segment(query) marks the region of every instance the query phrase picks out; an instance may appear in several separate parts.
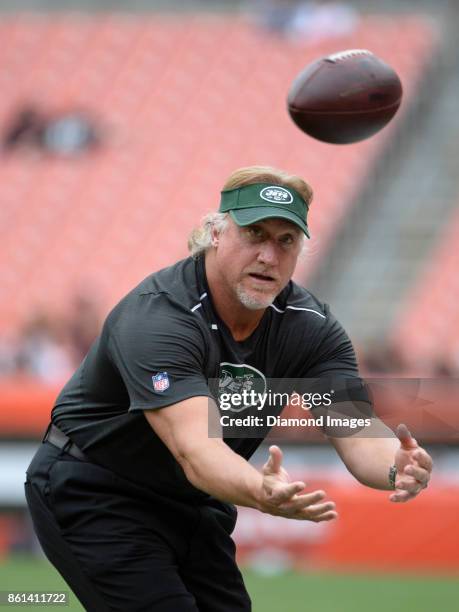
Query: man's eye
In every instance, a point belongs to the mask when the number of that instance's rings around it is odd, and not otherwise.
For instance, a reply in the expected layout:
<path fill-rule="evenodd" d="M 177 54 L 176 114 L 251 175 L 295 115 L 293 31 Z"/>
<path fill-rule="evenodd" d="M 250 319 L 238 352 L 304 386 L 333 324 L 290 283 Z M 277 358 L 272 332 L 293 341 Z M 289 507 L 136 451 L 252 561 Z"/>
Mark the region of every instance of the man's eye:
<path fill-rule="evenodd" d="M 260 238 L 262 235 L 262 231 L 260 228 L 254 227 L 250 227 L 246 229 L 250 237 L 255 238 Z"/>
<path fill-rule="evenodd" d="M 287 235 L 280 238 L 280 242 L 284 245 L 290 245 L 294 243 L 294 239 L 293 236 L 289 235 Z"/>

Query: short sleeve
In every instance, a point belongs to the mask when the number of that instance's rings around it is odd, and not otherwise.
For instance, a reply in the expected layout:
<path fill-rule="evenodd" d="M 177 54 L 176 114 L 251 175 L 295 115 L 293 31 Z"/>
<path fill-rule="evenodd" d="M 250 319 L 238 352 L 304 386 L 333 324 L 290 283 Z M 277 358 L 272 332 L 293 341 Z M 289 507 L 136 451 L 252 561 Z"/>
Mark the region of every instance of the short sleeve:
<path fill-rule="evenodd" d="M 358 365 L 354 349 L 351 341 L 343 327 L 331 313 L 329 313 L 311 364 L 303 373 L 303 385 L 310 391 L 323 394 L 331 393 L 333 405 L 338 405 L 342 402 L 359 402 L 359 407 L 362 402 L 371 406 L 371 402 L 365 382 L 359 376 Z"/>
<path fill-rule="evenodd" d="M 205 373 L 205 364 L 207 352 L 206 340 L 198 316 L 173 300 L 166 294 L 147 294 L 138 296 L 137 302 L 124 309 L 111 329 L 109 337 L 109 352 L 112 362 L 119 371 L 130 397 L 130 411 L 161 408 L 195 396 L 211 396 Z"/>
<path fill-rule="evenodd" d="M 318 344 L 315 352 L 313 361 L 308 370 L 304 375 L 310 378 L 317 378 L 325 376 L 359 377 L 357 361 L 352 343 L 346 332 L 342 326 L 331 313 L 329 313 Z"/>

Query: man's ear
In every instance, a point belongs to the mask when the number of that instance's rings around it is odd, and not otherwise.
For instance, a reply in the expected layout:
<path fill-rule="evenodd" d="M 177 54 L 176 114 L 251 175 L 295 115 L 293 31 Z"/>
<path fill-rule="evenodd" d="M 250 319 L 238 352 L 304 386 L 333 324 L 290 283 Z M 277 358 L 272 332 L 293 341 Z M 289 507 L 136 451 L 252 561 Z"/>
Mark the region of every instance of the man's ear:
<path fill-rule="evenodd" d="M 219 242 L 219 234 L 216 228 L 214 227 L 212 227 L 211 232 L 211 239 L 212 245 L 213 247 L 217 247 Z"/>

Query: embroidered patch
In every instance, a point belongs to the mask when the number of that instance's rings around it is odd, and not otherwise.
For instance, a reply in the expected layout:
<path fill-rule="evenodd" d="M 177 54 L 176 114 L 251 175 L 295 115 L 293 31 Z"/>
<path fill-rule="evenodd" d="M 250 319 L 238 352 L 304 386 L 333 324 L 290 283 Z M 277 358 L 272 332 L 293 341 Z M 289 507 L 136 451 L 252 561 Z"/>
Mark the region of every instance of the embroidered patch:
<path fill-rule="evenodd" d="M 170 387 L 170 383 L 169 378 L 167 372 L 160 372 L 152 377 L 153 387 L 156 392 L 162 393 Z"/>
<path fill-rule="evenodd" d="M 260 394 L 265 394 L 267 387 L 267 383 L 264 374 L 259 370 L 247 364 L 238 364 L 227 362 L 221 362 L 219 373 L 219 393 L 220 399 L 223 394 L 230 398 L 232 394 L 238 395 L 244 392 L 250 393 L 252 390 L 258 398 Z M 240 412 L 249 408 L 257 407 L 250 402 L 240 405 L 233 405 L 228 409 L 233 412 Z"/>
<path fill-rule="evenodd" d="M 276 203 L 289 204 L 293 202 L 293 197 L 291 193 L 286 189 L 282 187 L 278 186 L 270 186 L 262 189 L 259 194 L 261 198 L 271 203 Z"/>

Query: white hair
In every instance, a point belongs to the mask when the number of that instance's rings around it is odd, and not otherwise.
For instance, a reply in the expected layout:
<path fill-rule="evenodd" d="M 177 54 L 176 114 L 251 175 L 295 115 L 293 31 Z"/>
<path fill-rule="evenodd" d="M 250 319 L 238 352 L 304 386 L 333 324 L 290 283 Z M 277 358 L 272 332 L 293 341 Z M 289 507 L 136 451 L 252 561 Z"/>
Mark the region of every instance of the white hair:
<path fill-rule="evenodd" d="M 188 240 L 188 248 L 192 257 L 197 257 L 207 251 L 212 245 L 212 229 L 215 228 L 218 233 L 222 233 L 226 228 L 228 224 L 228 213 L 216 212 L 211 212 L 203 217 L 201 225 L 193 230 Z"/>

